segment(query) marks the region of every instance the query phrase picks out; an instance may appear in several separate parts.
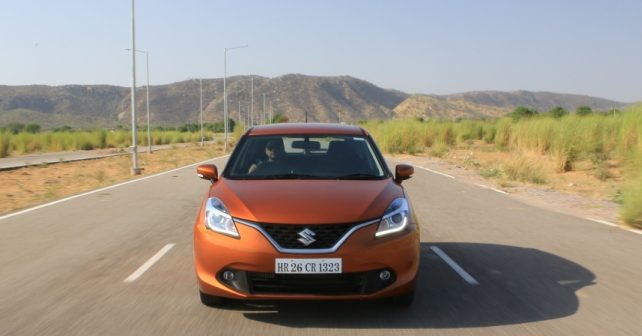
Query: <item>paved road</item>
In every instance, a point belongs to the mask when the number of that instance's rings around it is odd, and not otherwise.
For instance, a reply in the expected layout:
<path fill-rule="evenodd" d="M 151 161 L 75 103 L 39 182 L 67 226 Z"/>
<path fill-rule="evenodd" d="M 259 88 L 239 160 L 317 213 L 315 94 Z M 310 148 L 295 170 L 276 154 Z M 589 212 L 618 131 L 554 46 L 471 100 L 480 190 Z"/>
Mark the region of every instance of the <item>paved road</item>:
<path fill-rule="evenodd" d="M 640 335 L 642 331 L 642 261 L 642 236 L 582 219 L 542 210 L 519 202 L 505 195 L 419 169 L 413 178 L 404 182 L 422 224 L 422 259 L 416 302 L 410 309 L 388 307 L 382 303 L 354 302 L 235 304 L 226 309 L 209 308 L 200 304 L 197 294 L 192 258 L 192 225 L 201 198 L 209 186 L 195 176 L 194 166 L 106 190 L 0 220 L 0 335 L 370 335 L 506 335 Z M 133 282 L 123 281 L 167 244 L 176 244 L 146 272 Z M 467 281 L 441 258 L 436 251 L 442 252 L 449 257 L 478 284 Z"/>

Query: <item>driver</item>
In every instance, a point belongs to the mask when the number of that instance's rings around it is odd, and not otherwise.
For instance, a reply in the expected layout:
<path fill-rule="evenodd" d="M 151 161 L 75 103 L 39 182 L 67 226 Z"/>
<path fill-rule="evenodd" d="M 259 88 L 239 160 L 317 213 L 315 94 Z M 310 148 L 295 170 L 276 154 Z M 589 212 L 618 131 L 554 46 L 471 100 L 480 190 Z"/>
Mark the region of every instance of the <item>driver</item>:
<path fill-rule="evenodd" d="M 284 155 L 284 150 L 282 141 L 279 139 L 271 140 L 266 144 L 265 149 L 265 153 L 267 157 L 267 161 L 260 161 L 257 163 L 251 165 L 248 171 L 248 174 L 251 174 L 256 171 L 257 168 L 263 164 L 270 162 L 276 163 L 280 161 Z"/>

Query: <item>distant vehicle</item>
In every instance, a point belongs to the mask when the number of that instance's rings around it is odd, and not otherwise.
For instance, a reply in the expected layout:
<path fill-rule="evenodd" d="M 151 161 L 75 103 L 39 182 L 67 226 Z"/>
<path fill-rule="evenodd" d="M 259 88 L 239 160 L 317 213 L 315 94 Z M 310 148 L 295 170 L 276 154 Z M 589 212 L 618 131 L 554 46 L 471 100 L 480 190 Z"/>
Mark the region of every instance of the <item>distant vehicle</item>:
<path fill-rule="evenodd" d="M 201 206 L 194 228 L 195 265 L 201 300 L 207 306 L 221 305 L 227 299 L 262 299 L 351 300 L 389 298 L 396 305 L 408 305 L 412 303 L 420 255 L 420 241 L 419 226 L 401 182 L 411 177 L 414 171 L 412 166 L 401 164 L 396 166 L 394 176 L 389 170 L 380 152 L 367 132 L 359 127 L 333 124 L 278 124 L 251 128 L 243 135 L 220 176 L 215 165 L 201 165 L 196 168 L 199 177 L 213 182 Z"/>

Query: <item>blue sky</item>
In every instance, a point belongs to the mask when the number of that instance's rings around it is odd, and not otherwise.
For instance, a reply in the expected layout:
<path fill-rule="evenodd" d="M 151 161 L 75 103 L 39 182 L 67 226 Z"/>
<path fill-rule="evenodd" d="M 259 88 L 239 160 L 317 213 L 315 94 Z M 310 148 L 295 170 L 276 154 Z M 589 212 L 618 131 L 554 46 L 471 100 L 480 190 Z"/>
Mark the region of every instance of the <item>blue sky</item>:
<path fill-rule="evenodd" d="M 250 47 L 228 52 L 228 75 L 255 74 L 270 77 L 291 73 L 315 75 L 349 75 L 367 80 L 381 87 L 398 89 L 410 93 L 433 93 L 442 94 L 478 90 L 530 90 L 585 94 L 628 102 L 642 100 L 642 0 L 506 1 L 380 1 L 376 0 L 268 1 L 136 0 L 137 48 L 150 50 L 151 85 L 169 83 L 194 77 L 223 77 L 223 48 L 243 44 Z M 3 0 L 0 16 L 0 85 L 44 84 L 96 84 L 131 85 L 131 58 L 124 49 L 131 46 L 130 26 L 131 0 Z M 144 82 L 144 57 L 138 57 L 138 82 Z"/>

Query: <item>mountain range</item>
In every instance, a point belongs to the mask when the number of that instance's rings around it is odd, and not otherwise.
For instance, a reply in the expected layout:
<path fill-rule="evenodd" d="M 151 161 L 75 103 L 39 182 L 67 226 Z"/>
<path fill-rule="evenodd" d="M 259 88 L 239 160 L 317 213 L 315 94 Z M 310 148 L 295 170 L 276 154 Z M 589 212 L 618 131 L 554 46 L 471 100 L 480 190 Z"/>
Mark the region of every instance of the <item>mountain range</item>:
<path fill-rule="evenodd" d="M 226 79 L 229 116 L 236 120 L 247 120 L 252 111 L 256 123 L 272 115 L 280 114 L 293 121 L 328 122 L 352 122 L 369 119 L 386 119 L 402 117 L 471 118 L 497 117 L 507 114 L 520 105 L 543 111 L 559 106 L 573 112 L 578 106 L 589 106 L 595 110 L 603 111 L 625 107 L 626 103 L 588 96 L 528 91 L 503 92 L 495 91 L 470 92 L 447 95 L 412 95 L 396 90 L 381 88 L 366 81 L 348 76 L 326 77 L 291 74 L 273 78 L 257 76 L 235 76 Z M 131 124 L 130 103 L 130 88 L 105 85 L 71 85 L 57 86 L 30 85 L 26 86 L 0 86 L 0 127 L 10 123 L 39 123 L 44 129 L 65 126 L 82 128 L 89 127 L 112 127 Z M 173 126 L 198 122 L 200 115 L 200 92 L 198 80 L 188 80 L 164 85 L 150 86 L 150 118 L 153 125 Z M 206 123 L 223 120 L 223 79 L 202 79 L 203 118 Z M 136 101 L 137 121 L 143 123 L 146 119 L 146 103 L 145 86 L 137 88 Z M 254 99 L 251 110 L 252 90 Z"/>

